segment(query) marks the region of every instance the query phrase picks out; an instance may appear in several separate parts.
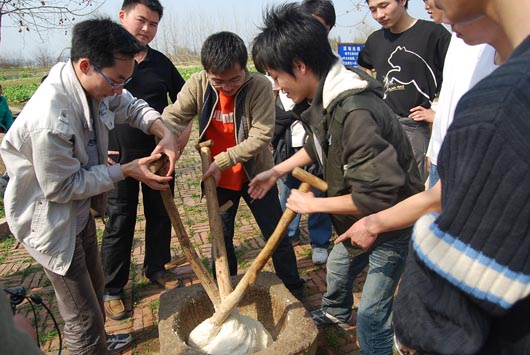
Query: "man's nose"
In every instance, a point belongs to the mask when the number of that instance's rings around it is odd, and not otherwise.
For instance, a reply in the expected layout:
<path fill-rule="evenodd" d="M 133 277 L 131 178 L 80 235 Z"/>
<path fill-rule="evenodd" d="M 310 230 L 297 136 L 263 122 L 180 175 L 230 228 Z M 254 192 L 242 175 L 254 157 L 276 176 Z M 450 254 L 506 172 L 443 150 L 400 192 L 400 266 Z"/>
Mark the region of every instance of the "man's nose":
<path fill-rule="evenodd" d="M 124 87 L 122 86 L 118 86 L 120 87 L 113 87 L 113 92 L 118 95 L 122 94 Z"/>

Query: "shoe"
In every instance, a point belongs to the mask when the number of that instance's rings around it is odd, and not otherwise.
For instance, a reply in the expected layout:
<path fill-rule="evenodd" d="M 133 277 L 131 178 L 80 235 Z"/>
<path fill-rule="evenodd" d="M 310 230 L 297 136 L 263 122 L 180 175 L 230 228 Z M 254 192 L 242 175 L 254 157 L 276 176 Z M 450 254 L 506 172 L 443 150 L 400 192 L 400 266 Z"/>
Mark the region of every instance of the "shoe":
<path fill-rule="evenodd" d="M 297 236 L 289 237 L 289 240 L 292 246 L 295 246 L 300 244 L 301 240 L 300 241 L 300 237 L 299 235 Z"/>
<path fill-rule="evenodd" d="M 326 312 L 321 309 L 317 309 L 309 312 L 311 316 L 317 327 L 321 327 L 334 324 L 339 326 L 344 329 L 351 328 L 352 324 L 348 322 L 345 322 Z"/>
<path fill-rule="evenodd" d="M 173 273 L 167 271 L 163 271 L 161 272 L 157 272 L 154 276 L 154 277 L 150 279 L 151 282 L 156 284 L 166 289 L 166 290 L 173 289 L 180 286 L 181 284 L 181 280 Z"/>
<path fill-rule="evenodd" d="M 289 290 L 293 296 L 301 302 L 303 301 L 304 291 L 304 287 L 302 284 L 302 286 L 295 289 Z"/>
<path fill-rule="evenodd" d="M 313 264 L 317 265 L 326 264 L 328 257 L 328 251 L 326 248 L 316 247 L 312 247 L 312 260 Z"/>
<path fill-rule="evenodd" d="M 104 301 L 104 306 L 105 312 L 107 317 L 114 320 L 121 320 L 127 318 L 127 314 L 123 301 L 120 299 L 111 299 L 113 300 L 108 300 Z"/>
<path fill-rule="evenodd" d="M 131 345 L 132 341 L 132 337 L 131 334 L 107 334 L 107 341 L 106 339 L 108 352 L 110 354 L 120 353 Z"/>

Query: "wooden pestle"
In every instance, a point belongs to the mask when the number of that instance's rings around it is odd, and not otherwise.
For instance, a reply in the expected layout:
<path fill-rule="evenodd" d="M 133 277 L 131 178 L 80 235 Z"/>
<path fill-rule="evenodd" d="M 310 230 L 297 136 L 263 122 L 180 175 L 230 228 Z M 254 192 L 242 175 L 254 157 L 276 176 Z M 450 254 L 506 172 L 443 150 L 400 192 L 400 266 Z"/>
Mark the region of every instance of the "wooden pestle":
<path fill-rule="evenodd" d="M 211 322 L 215 325 L 219 326 L 223 324 L 232 311 L 237 306 L 244 296 L 250 285 L 254 285 L 258 274 L 263 268 L 278 246 L 282 239 L 289 225 L 296 215 L 296 213 L 286 208 L 281 218 L 273 233 L 268 240 L 266 244 L 249 268 L 232 293 L 224 298 L 214 314 L 211 318 Z M 305 194 L 310 191 L 312 186 L 322 191 L 327 191 L 327 183 L 319 178 L 299 168 L 295 168 L 291 174 L 303 182 L 298 189 Z"/>
<path fill-rule="evenodd" d="M 163 201 L 165 207 L 176 235 L 183 250 L 185 256 L 213 304 L 216 309 L 220 304 L 219 290 L 217 288 L 215 282 L 197 254 L 190 241 L 181 219 L 172 194 L 169 189 L 160 191 Z M 164 156 L 152 164 L 149 168 L 151 172 L 160 175 L 164 175 L 168 168 L 169 162 L 167 156 Z"/>
<path fill-rule="evenodd" d="M 203 190 L 206 197 L 207 208 L 213 248 L 213 258 L 215 263 L 217 282 L 221 299 L 221 301 L 233 291 L 231 280 L 222 224 L 219 204 L 217 196 L 217 187 L 214 177 L 211 176 L 204 180 Z M 212 160 L 210 148 L 215 143 L 211 140 L 197 144 L 196 148 L 199 152 L 201 159 L 203 175 L 208 169 Z M 230 206 L 233 204 L 229 200 Z M 222 206 L 226 208 L 226 204 Z"/>

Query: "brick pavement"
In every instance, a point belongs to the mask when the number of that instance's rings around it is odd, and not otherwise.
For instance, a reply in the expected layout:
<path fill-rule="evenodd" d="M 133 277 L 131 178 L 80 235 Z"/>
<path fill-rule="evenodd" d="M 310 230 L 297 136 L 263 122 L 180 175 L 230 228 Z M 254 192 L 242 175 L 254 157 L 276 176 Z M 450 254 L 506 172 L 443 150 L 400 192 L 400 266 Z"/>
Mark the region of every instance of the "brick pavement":
<path fill-rule="evenodd" d="M 131 310 L 131 317 L 122 321 L 107 320 L 106 328 L 109 333 L 122 332 L 132 332 L 134 339 L 134 346 L 122 354 L 157 354 L 159 350 L 157 319 L 160 294 L 163 290 L 151 284 L 142 274 L 144 247 L 143 241 L 144 223 L 143 209 L 139 208 L 135 238 L 133 246 L 130 280 L 126 287 L 126 307 Z M 200 199 L 200 159 L 190 144 L 177 164 L 175 198 L 181 217 L 194 246 L 205 263 L 209 264 L 211 244 L 208 239 L 209 229 L 205 201 Z M 12 237 L 0 242 L 0 285 L 13 286 L 21 284 L 31 293 L 38 293 L 51 308 L 62 328 L 62 321 L 56 306 L 52 287 L 42 269 L 25 251 L 24 247 L 15 242 Z M 308 310 L 317 309 L 320 305 L 322 295 L 326 289 L 325 274 L 325 267 L 312 265 L 306 218 L 302 218 L 301 227 L 301 244 L 295 247 L 300 273 L 306 282 L 303 303 Z M 265 242 L 248 208 L 243 201 L 237 216 L 235 242 L 237 249 L 240 273 L 244 272 Z M 335 326 L 320 329 L 318 355 L 333 355 L 358 354 L 358 348 L 355 344 L 355 326 L 347 331 Z M 51 319 L 42 307 L 37 306 L 37 317 L 42 348 L 48 354 L 56 354 L 59 342 Z M 198 282 L 189 265 L 189 263 L 172 269 L 182 281 L 184 287 Z M 172 255 L 176 257 L 182 255 L 177 239 L 173 236 L 171 241 Z M 25 302 L 19 306 L 19 311 L 33 321 L 30 306 Z M 356 282 L 354 293 L 358 302 L 362 278 Z M 103 223 L 98 220 L 98 235 L 103 233 Z M 272 271 L 272 261 L 264 269 Z"/>

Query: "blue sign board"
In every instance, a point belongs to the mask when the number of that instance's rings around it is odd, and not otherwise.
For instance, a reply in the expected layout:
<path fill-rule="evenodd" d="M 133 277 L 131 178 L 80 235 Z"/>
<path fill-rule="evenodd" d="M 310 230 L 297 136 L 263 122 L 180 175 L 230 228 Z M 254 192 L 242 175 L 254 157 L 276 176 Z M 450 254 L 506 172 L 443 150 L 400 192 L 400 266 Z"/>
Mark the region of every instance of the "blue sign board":
<path fill-rule="evenodd" d="M 346 66 L 358 67 L 358 56 L 361 50 L 364 48 L 364 44 L 356 43 L 338 43 L 338 53 Z"/>

